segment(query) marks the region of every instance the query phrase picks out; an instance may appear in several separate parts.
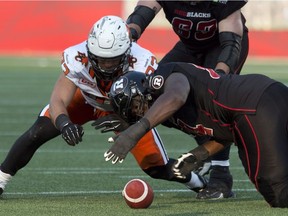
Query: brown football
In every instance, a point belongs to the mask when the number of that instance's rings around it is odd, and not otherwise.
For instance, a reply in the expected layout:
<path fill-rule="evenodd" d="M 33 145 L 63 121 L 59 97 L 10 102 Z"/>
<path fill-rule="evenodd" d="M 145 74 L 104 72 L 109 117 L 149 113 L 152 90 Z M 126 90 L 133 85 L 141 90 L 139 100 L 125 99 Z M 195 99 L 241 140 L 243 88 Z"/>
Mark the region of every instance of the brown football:
<path fill-rule="evenodd" d="M 148 208 L 152 203 L 154 198 L 154 194 L 153 190 L 149 184 L 145 181 L 140 179 L 131 179 L 125 186 L 122 192 L 123 197 L 127 204 L 130 208 Z"/>

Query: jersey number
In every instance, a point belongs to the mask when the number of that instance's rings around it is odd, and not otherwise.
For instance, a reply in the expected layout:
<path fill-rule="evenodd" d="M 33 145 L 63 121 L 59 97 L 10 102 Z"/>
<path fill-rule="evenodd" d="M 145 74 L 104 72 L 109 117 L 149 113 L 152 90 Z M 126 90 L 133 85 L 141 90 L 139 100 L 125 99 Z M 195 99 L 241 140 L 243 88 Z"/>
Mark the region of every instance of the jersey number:
<path fill-rule="evenodd" d="M 194 36 L 195 39 L 200 41 L 208 39 L 214 36 L 217 29 L 217 23 L 216 19 L 211 19 L 213 20 L 198 22 Z M 174 30 L 179 36 L 183 38 L 188 39 L 190 38 L 191 30 L 193 26 L 193 22 L 192 21 L 188 19 L 184 19 L 176 17 L 172 20 L 172 25 Z"/>

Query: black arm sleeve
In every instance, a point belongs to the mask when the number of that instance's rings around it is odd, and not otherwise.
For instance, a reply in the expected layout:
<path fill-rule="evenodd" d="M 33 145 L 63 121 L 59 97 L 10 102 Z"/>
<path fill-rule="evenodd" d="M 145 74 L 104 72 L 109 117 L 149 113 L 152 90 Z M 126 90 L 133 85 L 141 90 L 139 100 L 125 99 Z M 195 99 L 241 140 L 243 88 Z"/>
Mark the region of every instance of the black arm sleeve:
<path fill-rule="evenodd" d="M 136 6 L 134 11 L 128 18 L 126 22 L 128 23 L 126 24 L 132 24 L 130 23 L 136 24 L 140 27 L 141 31 L 141 35 L 145 30 L 146 28 L 154 18 L 155 16 L 156 15 L 154 10 L 146 6 Z M 140 36 L 132 27 L 131 30 L 132 38 L 136 40 L 140 38 Z"/>
<path fill-rule="evenodd" d="M 238 62 L 241 49 L 241 40 L 242 40 L 241 36 L 238 35 L 232 32 L 221 32 L 219 35 L 220 47 L 221 45 L 222 51 L 219 56 L 217 62 L 223 62 L 228 65 L 230 69 L 230 73 L 234 73 L 234 72 L 237 67 Z"/>

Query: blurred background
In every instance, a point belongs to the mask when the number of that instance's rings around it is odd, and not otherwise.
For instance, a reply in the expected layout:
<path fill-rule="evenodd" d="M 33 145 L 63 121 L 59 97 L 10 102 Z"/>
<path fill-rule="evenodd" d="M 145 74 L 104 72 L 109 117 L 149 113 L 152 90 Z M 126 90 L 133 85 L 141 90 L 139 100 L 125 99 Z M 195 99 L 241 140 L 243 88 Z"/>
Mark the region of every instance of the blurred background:
<path fill-rule="evenodd" d="M 117 15 L 126 19 L 133 10 L 138 0 L 120 1 L 111 1 L 107 0 L 105 1 L 0 1 L 0 55 L 55 55 L 61 55 L 62 50 L 70 46 L 85 40 L 90 29 L 94 22 L 104 15 Z M 280 1 L 250 0 L 243 9 L 250 32 L 250 58 L 271 58 L 284 59 L 288 57 L 288 1 Z M 166 52 L 171 49 L 177 39 L 169 24 L 166 20 L 161 11 L 147 29 L 138 43 L 150 50 L 160 57 Z"/>

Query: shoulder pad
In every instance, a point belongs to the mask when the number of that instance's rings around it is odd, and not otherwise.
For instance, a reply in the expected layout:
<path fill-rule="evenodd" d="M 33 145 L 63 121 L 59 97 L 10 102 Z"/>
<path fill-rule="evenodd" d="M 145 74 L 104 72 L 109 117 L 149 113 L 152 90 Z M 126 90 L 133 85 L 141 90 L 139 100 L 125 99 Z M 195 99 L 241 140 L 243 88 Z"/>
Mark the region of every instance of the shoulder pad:
<path fill-rule="evenodd" d="M 63 65 L 67 66 L 70 72 L 75 72 L 77 73 L 83 70 L 88 64 L 88 59 L 86 45 L 86 41 L 77 45 L 67 48 L 63 53 L 63 59 L 62 68 L 63 70 Z"/>
<path fill-rule="evenodd" d="M 140 71 L 145 73 L 149 73 L 154 71 L 157 68 L 158 64 L 156 57 L 148 50 L 142 47 L 136 43 L 132 43 L 131 52 L 130 66 L 129 70 L 133 70 Z"/>

